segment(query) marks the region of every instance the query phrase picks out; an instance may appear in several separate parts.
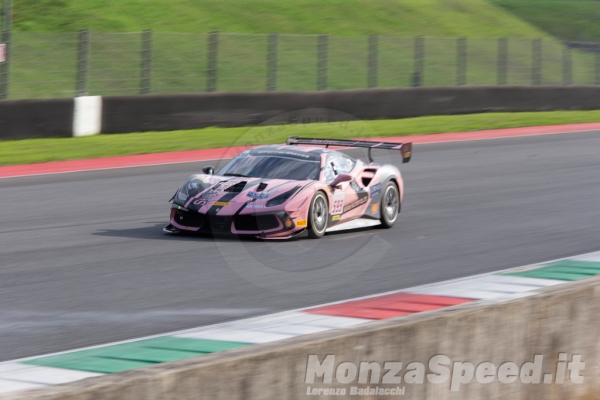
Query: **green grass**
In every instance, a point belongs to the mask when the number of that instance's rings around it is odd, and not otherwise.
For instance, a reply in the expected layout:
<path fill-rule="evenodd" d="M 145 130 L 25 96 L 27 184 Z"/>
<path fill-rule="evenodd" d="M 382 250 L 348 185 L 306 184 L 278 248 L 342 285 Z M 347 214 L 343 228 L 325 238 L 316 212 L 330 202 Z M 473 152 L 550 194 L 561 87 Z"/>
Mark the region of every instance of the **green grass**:
<path fill-rule="evenodd" d="M 110 32 L 130 32 L 148 29 L 172 32 L 206 33 L 213 31 L 248 33 L 267 33 L 310 34 L 327 33 L 337 35 L 366 35 L 373 34 L 403 36 L 425 35 L 429 36 L 516 37 L 535 37 L 544 36 L 543 32 L 484 0 L 249 0 L 14 0 L 15 17 L 14 26 L 17 31 L 43 32 L 71 32 L 83 29 Z"/>
<path fill-rule="evenodd" d="M 359 121 L 340 123 L 323 123 L 235 128 L 211 128 L 183 131 L 142 133 L 115 135 L 101 135 L 81 138 L 39 139 L 0 142 L 0 165 L 11 165 L 65 160 L 189 150 L 272 143 L 283 143 L 288 136 L 342 138 L 402 136 L 483 130 L 532 126 L 593 122 L 600 122 L 600 111 L 558 111 L 554 112 L 520 113 L 492 113 L 455 116 L 439 116 L 412 118 L 397 120 Z"/>
<path fill-rule="evenodd" d="M 563 40 L 596 42 L 600 42 L 600 6 L 600 1 L 596 0 L 490 0 L 496 5 L 552 35 Z"/>

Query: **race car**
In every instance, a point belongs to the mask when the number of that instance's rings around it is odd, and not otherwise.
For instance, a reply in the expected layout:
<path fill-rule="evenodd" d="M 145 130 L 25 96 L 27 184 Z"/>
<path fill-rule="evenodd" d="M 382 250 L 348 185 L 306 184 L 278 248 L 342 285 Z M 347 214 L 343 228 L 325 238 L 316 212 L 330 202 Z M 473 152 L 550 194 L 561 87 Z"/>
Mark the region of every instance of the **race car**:
<path fill-rule="evenodd" d="M 285 145 L 272 145 L 257 147 L 240 153 L 215 174 L 212 166 L 203 167 L 203 174 L 195 174 L 188 178 L 171 199 L 170 224 L 163 229 L 170 234 L 186 233 L 227 234 L 250 236 L 265 239 L 286 239 L 305 233 L 309 238 L 318 239 L 328 232 L 379 225 L 383 228 L 391 228 L 397 220 L 401 207 L 404 186 L 400 172 L 396 166 L 373 163 L 372 149 L 400 150 L 403 163 L 409 162 L 412 155 L 412 143 L 394 143 L 289 137 Z M 355 147 L 368 149 L 369 164 L 331 148 Z"/>

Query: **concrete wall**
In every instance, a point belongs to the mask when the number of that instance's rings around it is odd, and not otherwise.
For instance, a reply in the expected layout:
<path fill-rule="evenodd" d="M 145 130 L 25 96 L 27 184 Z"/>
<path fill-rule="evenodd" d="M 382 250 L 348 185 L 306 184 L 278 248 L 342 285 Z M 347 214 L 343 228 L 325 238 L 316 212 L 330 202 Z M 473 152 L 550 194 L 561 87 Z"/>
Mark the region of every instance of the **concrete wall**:
<path fill-rule="evenodd" d="M 338 117 L 340 111 L 359 119 L 377 119 L 489 112 L 512 111 L 587 110 L 600 109 L 600 87 L 591 86 L 587 87 L 494 87 L 455 87 L 347 90 L 341 91 L 254 93 L 211 93 L 180 95 L 121 96 L 116 97 L 40 100 L 0 101 L 0 139 L 35 137 L 81 136 L 100 133 L 122 133 L 200 128 L 211 126 L 229 127 L 255 125 L 267 122 L 274 123 L 279 121 L 277 117 L 290 112 L 299 120 L 304 115 L 315 115 L 310 109 L 332 110 L 331 115 Z M 327 118 L 327 112 L 318 114 Z M 289 116 L 284 121 L 289 122 Z"/>
<path fill-rule="evenodd" d="M 405 386 L 404 399 L 535 399 L 595 399 L 598 395 L 598 333 L 600 309 L 600 277 L 543 290 L 542 294 L 501 303 L 470 304 L 301 337 L 265 345 L 258 345 L 217 354 L 81 381 L 65 385 L 0 396 L 1 400 L 31 399 L 58 400 L 107 400 L 122 399 L 135 400 L 204 399 L 219 400 L 345 398 L 351 399 L 398 398 L 391 396 L 307 396 L 307 388 L 346 388 L 348 394 L 351 386 L 392 388 Z M 573 383 L 567 374 L 564 384 L 524 384 L 518 377 L 515 383 L 500 383 L 497 378 L 491 383 L 484 384 L 475 381 L 459 386 L 458 391 L 450 391 L 451 379 L 443 383 L 408 384 L 391 385 L 323 384 L 319 377 L 313 385 L 305 383 L 307 362 L 309 355 L 317 355 L 321 362 L 328 355 L 335 355 L 335 367 L 344 362 L 351 362 L 358 366 L 361 361 L 378 362 L 402 361 L 403 365 L 402 376 L 409 362 L 420 362 L 426 365 L 433 355 L 445 355 L 455 362 L 470 362 L 477 366 L 483 362 L 491 362 L 498 366 L 506 362 L 514 362 L 520 367 L 526 362 L 533 362 L 535 355 L 543 355 L 543 374 L 556 375 L 557 359 L 561 352 L 567 353 L 567 360 L 571 361 L 574 354 L 580 355 L 586 364 L 582 374 L 584 383 Z"/>
<path fill-rule="evenodd" d="M 70 137 L 72 132 L 74 108 L 74 103 L 73 99 L 50 99 L 46 100 L 22 100 L 0 101 L 0 139 L 18 139 L 52 137 Z"/>
<path fill-rule="evenodd" d="M 276 116 L 295 111 L 318 108 L 334 110 L 333 115 L 339 115 L 339 110 L 360 119 L 391 119 L 422 116 L 508 111 L 588 110 L 600 109 L 600 87 L 492 87 L 410 88 L 331 91 L 288 93 L 212 93 L 206 94 L 104 97 L 102 133 L 118 133 L 199 128 L 211 126 L 234 127 L 260 124 L 266 121 L 277 122 Z M 301 118 L 302 112 L 294 116 Z"/>

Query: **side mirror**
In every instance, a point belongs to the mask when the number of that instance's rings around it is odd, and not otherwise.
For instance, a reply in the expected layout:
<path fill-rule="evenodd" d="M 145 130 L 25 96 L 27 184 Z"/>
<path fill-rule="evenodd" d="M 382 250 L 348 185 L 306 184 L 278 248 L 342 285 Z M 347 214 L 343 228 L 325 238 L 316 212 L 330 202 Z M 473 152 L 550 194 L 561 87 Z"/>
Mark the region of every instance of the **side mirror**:
<path fill-rule="evenodd" d="M 214 167 L 212 166 L 206 166 L 202 168 L 203 173 L 204 173 L 208 175 L 213 175 L 214 173 Z"/>
<path fill-rule="evenodd" d="M 337 175 L 333 181 L 330 184 L 331 187 L 335 187 L 339 184 L 343 182 L 347 182 L 352 180 L 352 176 L 350 174 L 344 173 L 340 173 L 342 174 Z"/>

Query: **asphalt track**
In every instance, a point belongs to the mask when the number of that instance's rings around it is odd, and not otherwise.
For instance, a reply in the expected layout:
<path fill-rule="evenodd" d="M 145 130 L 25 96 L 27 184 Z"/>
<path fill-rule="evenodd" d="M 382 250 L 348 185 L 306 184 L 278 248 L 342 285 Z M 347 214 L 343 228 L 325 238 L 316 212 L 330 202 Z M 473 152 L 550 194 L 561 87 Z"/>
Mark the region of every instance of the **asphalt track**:
<path fill-rule="evenodd" d="M 170 198 L 182 181 L 208 163 L 196 163 L 4 179 L 0 183 L 0 361 L 38 355 L 204 325 L 254 315 L 304 307 L 594 251 L 600 247 L 600 132 L 579 133 L 416 145 L 412 162 L 401 167 L 407 187 L 400 220 L 394 229 L 331 234 L 318 241 L 302 239 L 285 242 L 240 241 L 236 239 L 169 237 L 160 230 L 166 224 Z"/>

